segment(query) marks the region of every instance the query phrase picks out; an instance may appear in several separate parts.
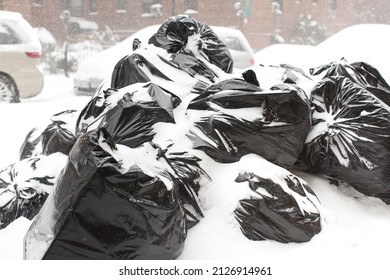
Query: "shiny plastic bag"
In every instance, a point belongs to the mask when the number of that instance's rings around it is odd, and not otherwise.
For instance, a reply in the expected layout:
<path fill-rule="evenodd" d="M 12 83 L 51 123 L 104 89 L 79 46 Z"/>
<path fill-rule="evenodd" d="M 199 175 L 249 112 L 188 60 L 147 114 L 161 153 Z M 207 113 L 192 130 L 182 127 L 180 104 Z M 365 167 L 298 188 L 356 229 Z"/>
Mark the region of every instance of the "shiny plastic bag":
<path fill-rule="evenodd" d="M 239 207 L 234 211 L 243 233 L 248 239 L 255 240 L 273 240 L 284 243 L 293 242 L 308 242 L 313 236 L 321 231 L 321 216 L 318 207 L 320 204 L 317 198 L 305 181 L 285 170 L 266 175 L 257 175 L 251 172 L 241 172 L 235 182 L 248 182 L 249 186 L 253 193 L 250 197 L 240 200 Z"/>
<path fill-rule="evenodd" d="M 159 150 L 148 144 L 137 149 L 132 149 L 115 143 L 105 129 L 101 128 L 85 134 L 80 137 L 71 151 L 68 162 L 59 179 L 53 196 L 50 196 L 25 237 L 25 259 L 172 259 L 180 255 L 187 232 L 186 215 L 179 196 L 178 183 L 166 162 L 157 156 Z"/>
<path fill-rule="evenodd" d="M 68 110 L 56 114 L 51 117 L 49 124 L 39 128 L 35 128 L 30 131 L 20 149 L 20 160 L 27 158 L 41 155 L 49 155 L 53 153 L 60 152 L 66 155 L 68 154 L 76 140 L 74 125 L 77 118 L 77 110 Z"/>
<path fill-rule="evenodd" d="M 313 125 L 307 139 L 302 153 L 297 164 L 300 169 L 311 172 L 323 174 L 335 179 L 347 182 L 359 191 L 365 194 L 381 198 L 386 202 L 390 204 L 390 107 L 376 97 L 372 93 L 353 82 L 349 78 L 332 76 L 321 81 L 313 91 L 312 95 L 313 113 L 312 111 Z"/>
<path fill-rule="evenodd" d="M 108 111 L 102 119 L 100 126 L 105 128 L 115 142 L 118 144 L 124 145 L 130 148 L 136 148 L 148 142 L 152 141 L 156 133 L 153 126 L 158 123 L 161 125 L 165 124 L 174 123 L 173 114 L 168 104 L 165 104 L 166 109 L 160 106 L 163 102 L 152 101 L 150 102 L 134 102 L 130 99 L 124 98 L 119 104 Z M 187 212 L 189 220 L 192 220 L 195 224 L 198 220 L 198 217 L 203 215 L 197 200 L 197 193 L 200 187 L 197 180 L 202 176 L 207 178 L 207 174 L 202 170 L 198 164 L 200 159 L 185 152 L 171 152 L 169 148 L 175 144 L 171 142 L 158 156 L 165 159 L 179 179 L 181 187 L 179 189 L 184 204 L 192 206 L 185 209 L 192 208 L 196 210 Z M 153 144 L 156 148 L 160 148 L 157 144 Z"/>
<path fill-rule="evenodd" d="M 146 59 L 140 54 L 134 53 L 134 54 L 127 56 L 123 58 L 116 64 L 112 73 L 111 84 L 111 88 L 115 89 L 119 89 L 132 84 L 137 83 L 143 83 L 151 81 L 150 77 L 145 73 L 145 68 L 154 76 L 167 80 L 171 80 L 167 76 L 162 73 L 157 67 Z"/>
<path fill-rule="evenodd" d="M 364 62 L 360 62 L 348 63 L 344 58 L 337 62 L 334 62 L 315 68 L 310 69 L 310 73 L 313 75 L 322 75 L 322 78 L 326 78 L 332 76 L 347 77 L 353 82 L 364 88 L 373 94 L 378 98 L 390 106 L 390 87 L 384 78 L 383 78 L 378 70 L 372 66 Z"/>
<path fill-rule="evenodd" d="M 117 106 L 108 111 L 102 120 L 101 127 L 105 127 L 112 136 L 116 143 L 125 145 L 131 148 L 135 148 L 144 143 L 152 140 L 155 134 L 153 130 L 153 125 L 158 122 L 164 122 L 173 123 L 174 121 L 168 111 L 160 107 L 158 103 L 154 101 L 150 102 L 133 102 L 131 100 L 122 103 L 121 106 Z"/>
<path fill-rule="evenodd" d="M 22 216 L 28 219 L 34 218 L 41 208 L 48 196 L 54 190 L 54 184 L 66 162 L 66 156 L 60 153 L 54 153 L 48 156 L 31 157 L 19 161 L 9 166 L 0 172 L 0 229 L 7 227 L 13 221 Z"/>
<path fill-rule="evenodd" d="M 180 55 L 184 54 L 188 55 L 192 48 L 202 53 L 205 59 L 218 67 L 227 73 L 231 73 L 233 69 L 233 61 L 229 52 L 226 46 L 218 37 L 209 26 L 201 23 L 195 19 L 181 14 L 180 16 L 172 17 L 165 21 L 159 29 L 156 34 L 149 39 L 149 43 L 166 50 L 170 53 L 176 53 L 181 57 L 176 62 L 181 69 L 192 68 L 189 72 L 193 71 L 201 61 L 198 59 L 194 61 L 188 60 L 184 63 L 185 57 Z M 203 69 L 203 64 L 198 66 Z"/>
<path fill-rule="evenodd" d="M 218 162 L 233 162 L 239 160 L 241 156 L 251 153 L 255 153 L 276 164 L 286 167 L 292 166 L 298 158 L 310 127 L 310 105 L 305 93 L 299 88 L 293 85 L 287 84 L 276 85 L 270 91 L 263 91 L 257 86 L 240 79 L 231 79 L 214 84 L 192 101 L 187 108 L 187 115 L 194 120 L 195 127 L 191 132 L 190 136 L 194 143 L 194 148 L 201 150 Z"/>
<path fill-rule="evenodd" d="M 160 115 L 162 121 L 173 122 L 173 109 L 177 107 L 181 102 L 180 98 L 171 92 L 164 89 L 153 83 L 139 83 L 124 88 L 120 90 L 111 89 L 105 90 L 100 92 L 90 100 L 88 104 L 84 107 L 79 116 L 76 123 L 76 135 L 78 136 L 88 131 L 98 128 L 104 118 L 106 125 L 110 125 L 107 120 L 106 114 L 113 115 L 117 115 L 123 110 L 127 110 L 131 114 L 136 114 L 129 109 L 124 108 L 132 106 L 138 108 L 143 107 L 149 111 L 138 110 L 139 114 L 143 114 L 143 120 L 131 120 L 132 124 L 138 123 L 138 128 L 142 127 L 141 122 L 144 121 L 150 124 L 151 121 L 155 122 L 155 116 Z"/>

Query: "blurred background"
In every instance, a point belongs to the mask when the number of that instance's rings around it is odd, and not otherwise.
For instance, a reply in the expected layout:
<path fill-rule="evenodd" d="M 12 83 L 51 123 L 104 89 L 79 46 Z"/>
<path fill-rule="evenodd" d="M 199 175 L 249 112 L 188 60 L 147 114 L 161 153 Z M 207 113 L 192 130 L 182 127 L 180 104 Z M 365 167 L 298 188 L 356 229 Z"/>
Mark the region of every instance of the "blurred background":
<path fill-rule="evenodd" d="M 72 51 L 66 56 L 68 71 L 73 72 L 77 69 L 77 63 L 84 58 L 111 46 L 121 41 L 142 28 L 150 25 L 161 24 L 170 16 L 181 14 L 191 15 L 203 23 L 210 25 L 233 27 L 241 30 L 255 52 L 272 44 L 279 43 L 314 45 L 318 44 L 338 31 L 349 26 L 364 23 L 389 23 L 390 4 L 388 0 L 244 0 L 110 0 L 0 0 L 0 10 L 20 12 L 38 33 L 43 46 L 42 61 L 51 62 L 45 64 L 45 70 L 51 73 L 64 70 L 63 56 L 64 52 Z"/>

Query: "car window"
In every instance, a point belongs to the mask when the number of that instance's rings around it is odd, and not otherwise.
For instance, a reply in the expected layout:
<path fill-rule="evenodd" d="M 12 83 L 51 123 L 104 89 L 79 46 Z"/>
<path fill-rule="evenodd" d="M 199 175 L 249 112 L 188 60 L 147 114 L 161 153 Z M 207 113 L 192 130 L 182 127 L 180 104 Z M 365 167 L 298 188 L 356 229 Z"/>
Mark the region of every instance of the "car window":
<path fill-rule="evenodd" d="M 236 37 L 226 36 L 228 37 L 221 37 L 221 39 L 227 46 L 230 50 L 243 51 L 244 51 L 244 48 L 241 43 L 239 39 Z"/>
<path fill-rule="evenodd" d="M 17 33 L 7 25 L 4 23 L 0 23 L 0 44 L 17 44 L 21 42 L 21 40 Z"/>

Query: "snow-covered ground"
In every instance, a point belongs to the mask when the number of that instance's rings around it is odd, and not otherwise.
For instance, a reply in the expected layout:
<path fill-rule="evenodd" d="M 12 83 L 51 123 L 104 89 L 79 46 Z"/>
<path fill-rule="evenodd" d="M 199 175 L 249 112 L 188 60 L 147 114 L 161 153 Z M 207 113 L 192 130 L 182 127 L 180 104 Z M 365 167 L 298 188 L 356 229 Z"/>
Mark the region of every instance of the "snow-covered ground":
<path fill-rule="evenodd" d="M 345 262 L 344 266 L 340 265 L 337 269 L 351 268 L 353 262 L 364 260 L 363 271 L 384 271 L 385 267 L 378 267 L 386 253 L 390 251 L 390 208 L 378 199 L 365 196 L 358 193 L 352 189 L 340 189 L 328 183 L 326 179 L 311 175 L 299 173 L 306 180 L 318 197 L 324 209 L 325 219 L 322 232 L 313 238 L 310 242 L 301 244 L 282 244 L 272 241 L 250 241 L 243 236 L 234 220 L 230 207 L 224 206 L 223 196 L 226 195 L 226 183 L 213 184 L 213 189 L 206 190 L 209 198 L 209 208 L 205 210 L 205 216 L 198 225 L 189 231 L 184 250 L 180 258 L 184 260 L 247 260 L 251 262 L 255 259 L 261 260 L 278 259 L 283 262 L 301 262 L 303 270 L 306 262 L 313 264 L 313 259 L 318 269 L 325 269 L 326 263 L 335 265 L 334 260 Z M 0 150 L 0 166 L 3 168 L 18 160 L 20 146 L 30 129 L 47 121 L 50 116 L 66 109 L 82 109 L 90 97 L 74 96 L 71 79 L 60 76 L 47 76 L 45 88 L 41 95 L 33 98 L 24 100 L 19 104 L 12 104 L 0 103 L 0 114 L 2 135 Z M 0 230 L 0 260 L 17 260 L 23 258 L 23 245 L 22 240 L 31 222 L 24 218 L 20 218 L 5 229 Z M 229 174 L 229 168 L 222 168 L 219 172 Z"/>
<path fill-rule="evenodd" d="M 322 205 L 323 230 L 309 242 L 298 244 L 283 244 L 273 241 L 250 241 L 242 234 L 234 217 L 232 205 L 227 205 L 229 198 L 225 196 L 236 191 L 229 189 L 229 184 L 222 181 L 209 185 L 201 194 L 207 197 L 207 204 L 204 210 L 205 217 L 188 233 L 184 249 L 179 259 L 184 260 L 233 260 L 240 264 L 257 262 L 287 270 L 278 272 L 293 279 L 328 279 L 332 276 L 336 279 L 341 276 L 347 279 L 388 279 L 386 261 L 387 255 L 390 250 L 390 207 L 378 199 L 365 196 L 350 188 L 340 188 L 330 184 L 327 179 L 303 173 L 298 173 L 309 185 L 318 197 Z M 0 170 L 19 160 L 19 149 L 27 134 L 33 127 L 46 123 L 53 114 L 69 109 L 82 109 L 91 97 L 75 96 L 71 79 L 60 76 L 47 76 L 43 92 L 34 98 L 22 100 L 19 104 L 0 103 L 0 129 L 1 133 L 0 148 Z M 23 260 L 23 237 L 32 222 L 24 218 L 20 218 L 4 229 L 0 231 L 0 260 Z M 215 175 L 228 181 L 234 164 L 219 167 Z M 309 278 L 307 271 L 314 274 Z M 276 277 L 268 279 L 281 279 Z M 292 269 L 290 274 L 287 269 Z M 390 74 L 389 65 L 387 70 Z"/>

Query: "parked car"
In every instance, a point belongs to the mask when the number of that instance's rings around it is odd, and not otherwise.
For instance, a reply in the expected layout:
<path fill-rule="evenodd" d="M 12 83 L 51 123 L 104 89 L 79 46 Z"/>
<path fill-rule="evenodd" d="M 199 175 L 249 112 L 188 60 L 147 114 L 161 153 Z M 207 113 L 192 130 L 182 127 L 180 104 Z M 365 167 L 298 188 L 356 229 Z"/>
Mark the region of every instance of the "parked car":
<path fill-rule="evenodd" d="M 25 98 L 34 96 L 40 93 L 43 87 L 44 79 L 43 73 L 39 67 L 39 63 L 41 54 L 41 45 L 36 34 L 29 23 L 24 19 L 20 13 L 0 11 L 0 101 L 13 102 L 18 102 L 20 98 Z"/>
<path fill-rule="evenodd" d="M 96 90 L 105 78 L 110 76 L 115 65 L 121 58 L 128 54 L 132 54 L 132 47 L 133 41 L 136 37 L 143 42 L 147 42 L 152 35 L 156 33 L 160 25 L 152 25 L 138 31 L 120 43 L 93 56 L 81 62 L 74 77 L 74 90 L 77 95 L 92 95 Z M 212 28 L 218 36 L 227 46 L 233 59 L 234 67 L 239 68 L 246 68 L 252 66 L 255 62 L 252 49 L 247 40 L 241 31 L 233 28 L 211 26 Z"/>
<path fill-rule="evenodd" d="M 133 40 L 137 38 L 143 42 L 147 41 L 158 29 L 160 25 L 152 25 L 138 31 L 121 42 L 83 61 L 79 64 L 78 69 L 74 77 L 74 90 L 77 95 L 92 95 L 103 81 L 105 79 L 110 75 L 116 64 L 121 58 L 128 54 L 132 53 Z"/>
<path fill-rule="evenodd" d="M 235 68 L 244 69 L 253 66 L 255 62 L 253 51 L 249 43 L 243 33 L 238 29 L 216 26 L 212 26 L 213 31 L 217 34 L 220 39 L 225 43 L 231 55 L 233 60 L 233 64 Z"/>

